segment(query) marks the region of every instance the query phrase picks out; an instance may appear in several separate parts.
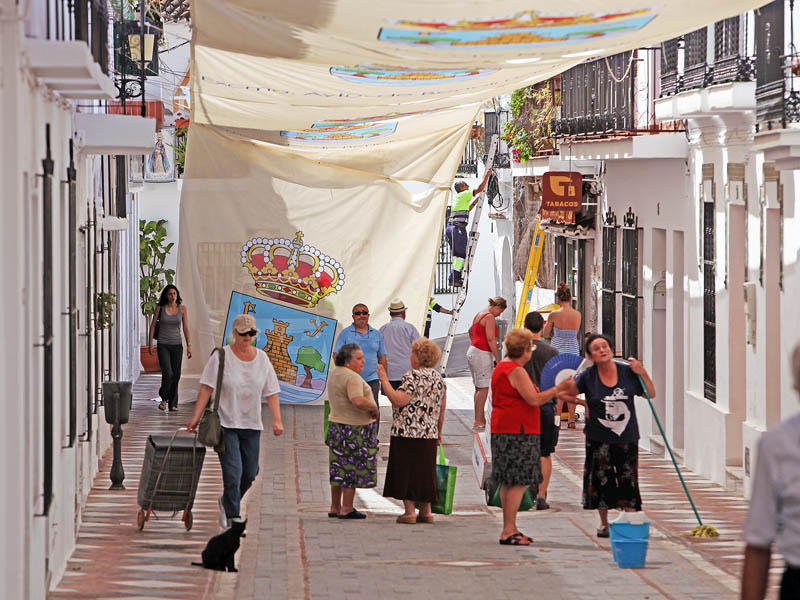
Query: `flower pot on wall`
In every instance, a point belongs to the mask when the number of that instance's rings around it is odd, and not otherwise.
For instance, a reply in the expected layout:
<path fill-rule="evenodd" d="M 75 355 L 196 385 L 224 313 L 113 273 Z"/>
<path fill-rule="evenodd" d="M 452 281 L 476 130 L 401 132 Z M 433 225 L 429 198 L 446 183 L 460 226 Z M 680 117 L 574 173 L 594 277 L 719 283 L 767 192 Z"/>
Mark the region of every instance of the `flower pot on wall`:
<path fill-rule="evenodd" d="M 140 359 L 144 372 L 160 372 L 160 368 L 157 355 L 155 348 L 152 356 L 148 351 L 148 346 L 140 346 Z"/>

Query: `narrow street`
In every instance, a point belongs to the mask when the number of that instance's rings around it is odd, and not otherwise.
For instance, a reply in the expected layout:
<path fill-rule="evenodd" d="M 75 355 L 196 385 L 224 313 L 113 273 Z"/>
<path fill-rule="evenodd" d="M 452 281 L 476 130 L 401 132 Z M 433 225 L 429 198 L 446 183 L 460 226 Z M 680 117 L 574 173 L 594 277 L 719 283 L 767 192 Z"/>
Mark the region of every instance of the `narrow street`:
<path fill-rule="evenodd" d="M 133 411 L 123 439 L 123 460 L 126 472 L 125 491 L 108 491 L 111 456 L 108 452 L 90 495 L 77 546 L 65 574 L 49 598 L 107 598 L 144 600 L 150 598 L 276 598 L 409 597 L 423 591 L 426 598 L 505 598 L 536 588 L 544 598 L 737 598 L 743 545 L 740 536 L 746 501 L 687 471 L 685 475 L 704 521 L 719 528 L 720 538 L 700 539 L 678 536 L 697 524 L 670 462 L 642 452 L 640 473 L 645 510 L 652 522 L 646 569 L 619 569 L 612 559 L 609 541 L 595 538 L 596 514 L 579 508 L 584 439 L 580 430 L 562 430 L 549 497 L 551 510 L 520 513 L 519 527 L 536 541 L 532 547 L 511 548 L 497 545 L 501 516 L 498 508 L 487 508 L 470 465 L 473 438 L 470 430 L 472 385 L 468 378 L 448 378 L 448 411 L 444 440 L 448 460 L 459 467 L 454 512 L 449 516 L 436 516 L 436 524 L 407 526 L 395 523 L 397 503 L 372 490 L 359 490 L 356 503 L 370 514 L 365 522 L 350 522 L 328 519 L 327 451 L 322 442 L 322 408 L 317 406 L 283 406 L 284 437 L 263 436 L 260 475 L 246 499 L 248 533 L 237 556 L 238 573 L 211 572 L 192 566 L 209 537 L 217 533 L 217 498 L 221 488 L 220 468 L 213 453 L 207 455 L 195 504 L 193 529 L 187 533 L 178 517 L 167 515 L 136 529 L 136 491 L 146 437 L 151 433 L 171 433 L 187 420 L 191 405 L 183 404 L 175 415 L 158 411 L 153 401 L 158 377 L 144 374 L 135 386 Z M 388 447 L 390 408 L 382 407 L 379 491 L 383 483 Z M 776 557 L 773 572 L 783 570 Z"/>

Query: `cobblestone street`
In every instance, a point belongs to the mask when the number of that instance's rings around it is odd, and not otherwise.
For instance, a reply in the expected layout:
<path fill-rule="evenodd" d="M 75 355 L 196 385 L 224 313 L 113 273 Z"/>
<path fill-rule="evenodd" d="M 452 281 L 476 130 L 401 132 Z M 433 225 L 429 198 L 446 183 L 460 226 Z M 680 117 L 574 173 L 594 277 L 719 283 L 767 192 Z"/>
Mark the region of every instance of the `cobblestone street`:
<path fill-rule="evenodd" d="M 380 496 L 387 457 L 390 408 L 382 407 L 379 491 L 359 490 L 355 505 L 370 514 L 364 522 L 347 522 L 328 518 L 327 449 L 322 443 L 321 407 L 283 406 L 285 433 L 280 439 L 266 433 L 262 441 L 261 474 L 246 499 L 248 534 L 237 557 L 238 573 L 216 573 L 191 566 L 209 537 L 218 532 L 216 499 L 222 484 L 215 454 L 207 455 L 196 503 L 194 528 L 188 533 L 177 518 L 148 522 L 143 532 L 136 528 L 136 487 L 147 433 L 170 432 L 187 420 L 191 405 L 182 405 L 177 415 L 157 411 L 151 399 L 157 379 L 144 375 L 136 385 L 133 412 L 123 440 L 127 491 L 108 491 L 109 455 L 91 493 L 78 546 L 51 598 L 110 598 L 121 599 L 174 598 L 314 598 L 370 597 L 506 598 L 535 590 L 543 598 L 736 598 L 742 550 L 740 532 L 746 501 L 688 472 L 686 476 L 705 521 L 718 527 L 721 536 L 714 540 L 679 537 L 696 523 L 669 462 L 642 452 L 641 471 L 644 507 L 653 524 L 646 569 L 619 569 L 612 559 L 609 541 L 596 538 L 597 514 L 579 508 L 584 439 L 580 430 L 562 430 L 549 496 L 551 510 L 520 513 L 519 527 L 536 541 L 531 547 L 503 547 L 497 543 L 501 522 L 500 509 L 487 507 L 470 465 L 473 435 L 466 425 L 471 423 L 471 382 L 463 378 L 449 378 L 448 412 L 444 436 L 446 455 L 459 468 L 453 515 L 436 517 L 434 525 L 402 525 L 395 523 L 399 503 Z"/>

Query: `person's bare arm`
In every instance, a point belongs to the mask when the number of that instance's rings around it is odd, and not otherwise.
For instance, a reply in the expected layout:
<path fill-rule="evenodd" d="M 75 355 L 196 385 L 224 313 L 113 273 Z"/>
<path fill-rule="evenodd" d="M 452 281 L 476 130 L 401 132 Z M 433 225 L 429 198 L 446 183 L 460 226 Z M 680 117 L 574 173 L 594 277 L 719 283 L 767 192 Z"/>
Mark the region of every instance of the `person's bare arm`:
<path fill-rule="evenodd" d="M 741 596 L 741 600 L 761 600 L 765 599 L 771 555 L 771 547 L 761 548 L 746 544 L 742 575 Z"/>
<path fill-rule="evenodd" d="M 644 383 L 651 400 L 656 397 L 656 389 L 649 375 L 645 369 L 643 363 L 632 357 L 629 357 L 628 360 L 632 371 L 641 377 Z"/>
<path fill-rule="evenodd" d="M 283 433 L 284 429 L 282 422 L 280 410 L 280 406 L 278 394 L 274 394 L 266 396 L 266 400 L 273 417 L 273 432 L 275 436 L 279 436 Z"/>
<path fill-rule="evenodd" d="M 438 441 L 441 446 L 442 443 L 443 427 L 445 418 L 446 406 L 446 387 L 445 392 L 443 397 L 438 420 Z"/>
<path fill-rule="evenodd" d="M 568 387 L 568 382 L 572 382 L 572 378 L 563 381 L 557 386 L 541 391 L 537 391 L 527 372 L 521 367 L 513 369 L 509 374 L 508 377 L 511 384 L 529 405 L 535 406 L 539 406 L 551 400 L 553 396 L 562 391 Z"/>
<path fill-rule="evenodd" d="M 484 322 L 484 325 L 486 333 L 486 337 L 489 348 L 497 363 L 501 360 L 496 337 L 496 321 L 494 316 L 489 312 L 488 317 Z"/>
<path fill-rule="evenodd" d="M 210 399 L 213 388 L 202 383 L 197 398 L 193 414 L 189 422 L 186 427 L 188 431 L 194 432 Z"/>
<path fill-rule="evenodd" d="M 377 406 L 374 401 L 373 397 L 370 394 L 370 397 L 362 396 L 356 396 L 350 398 L 351 403 L 357 408 L 369 413 L 372 418 L 378 418 L 379 415 Z"/>
<path fill-rule="evenodd" d="M 385 355 L 378 356 L 378 361 L 379 365 L 383 366 L 384 369 L 388 369 L 388 362 L 387 355 L 383 354 Z"/>
<path fill-rule="evenodd" d="M 543 337 L 547 338 L 551 338 L 554 324 L 553 313 L 551 313 L 547 320 L 546 320 L 541 333 Z"/>
<path fill-rule="evenodd" d="M 182 315 L 182 319 L 184 336 L 186 340 L 187 348 L 187 358 L 191 359 L 192 357 L 190 336 L 189 331 L 188 310 L 185 306 L 181 305 Z"/>
<path fill-rule="evenodd" d="M 394 390 L 389 382 L 386 369 L 382 364 L 378 364 L 377 370 L 380 382 L 384 393 L 390 401 L 392 405 L 398 408 L 409 404 L 411 397 L 408 393 L 398 390 Z"/>
<path fill-rule="evenodd" d="M 156 322 L 160 313 L 161 306 L 157 306 L 156 311 L 153 316 L 150 327 L 149 331 L 148 342 L 148 352 L 151 356 L 153 352 L 153 339 L 155 331 Z"/>
<path fill-rule="evenodd" d="M 479 185 L 475 190 L 475 195 L 479 194 L 484 191 L 485 188 L 492 173 L 492 169 L 490 167 L 486 172 L 483 179 Z"/>

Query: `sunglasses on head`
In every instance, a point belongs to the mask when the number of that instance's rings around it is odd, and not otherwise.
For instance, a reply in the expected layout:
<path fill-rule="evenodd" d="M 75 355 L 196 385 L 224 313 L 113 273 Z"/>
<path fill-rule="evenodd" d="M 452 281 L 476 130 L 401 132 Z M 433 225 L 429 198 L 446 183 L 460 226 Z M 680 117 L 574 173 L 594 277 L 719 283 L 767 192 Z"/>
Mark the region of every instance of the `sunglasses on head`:
<path fill-rule="evenodd" d="M 353 316 L 356 316 L 369 315 L 369 311 L 365 310 L 361 310 L 363 311 L 355 311 L 353 312 Z"/>
<path fill-rule="evenodd" d="M 257 335 L 257 331 L 253 329 L 245 332 L 236 332 L 240 334 L 238 335 L 245 336 L 255 336 Z"/>

